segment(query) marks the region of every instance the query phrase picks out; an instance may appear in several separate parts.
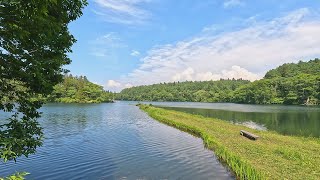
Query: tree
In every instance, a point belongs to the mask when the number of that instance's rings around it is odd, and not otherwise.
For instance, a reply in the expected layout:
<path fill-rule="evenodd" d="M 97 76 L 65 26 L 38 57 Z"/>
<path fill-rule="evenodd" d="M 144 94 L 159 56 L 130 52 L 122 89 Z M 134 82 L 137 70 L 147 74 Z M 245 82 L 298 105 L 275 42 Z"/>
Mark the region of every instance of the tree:
<path fill-rule="evenodd" d="M 71 50 L 71 46 L 77 40 L 68 32 L 68 24 L 82 15 L 82 10 L 87 4 L 86 0 L 0 0 L 0 70 L 1 74 L 0 81 L 0 110 L 13 113 L 12 117 L 4 124 L 0 125 L 0 156 L 4 161 L 11 160 L 23 155 L 27 156 L 32 153 L 35 153 L 37 147 L 41 145 L 43 133 L 41 128 L 36 120 L 41 114 L 36 110 L 41 107 L 42 102 L 34 99 L 35 96 L 42 95 L 46 96 L 52 92 L 53 86 L 62 80 L 62 73 L 67 71 L 61 67 L 71 62 L 67 55 Z"/>
<path fill-rule="evenodd" d="M 117 99 L 126 100 L 151 101 L 179 101 L 214 102 L 229 102 L 232 96 L 232 91 L 241 86 L 249 83 L 249 81 L 243 80 L 237 80 L 235 79 L 231 80 L 209 81 L 195 82 L 178 82 L 166 83 L 143 86 L 132 87 L 123 90 L 117 95 Z"/>
<path fill-rule="evenodd" d="M 69 75 L 71 76 L 65 75 L 64 78 L 63 82 L 58 84 L 54 86 L 54 90 L 49 96 L 42 98 L 46 102 L 50 102 L 73 103 L 95 103 L 108 102 L 112 102 L 113 98 L 113 94 L 111 92 L 105 91 L 104 90 L 102 86 L 93 83 L 81 76 L 80 77 Z"/>
<path fill-rule="evenodd" d="M 319 71 L 320 67 L 320 59 L 315 59 L 307 62 L 300 61 L 299 63 L 284 64 L 275 69 L 268 71 L 263 79 L 251 82 L 240 79 L 225 80 L 221 79 L 218 81 L 204 81 L 200 82 L 192 81 L 155 84 L 153 85 L 132 87 L 123 90 L 117 95 L 117 99 L 124 100 L 155 101 L 184 101 L 207 102 L 230 102 L 256 104 L 298 104 L 315 105 L 320 104 L 320 95 L 319 91 L 320 77 Z"/>

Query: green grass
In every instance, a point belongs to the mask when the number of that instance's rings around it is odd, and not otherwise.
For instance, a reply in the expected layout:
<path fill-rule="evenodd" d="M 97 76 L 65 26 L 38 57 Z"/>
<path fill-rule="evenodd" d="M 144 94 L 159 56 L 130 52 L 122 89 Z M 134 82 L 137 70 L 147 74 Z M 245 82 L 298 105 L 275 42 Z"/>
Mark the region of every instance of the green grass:
<path fill-rule="evenodd" d="M 235 125 L 218 119 L 206 118 L 202 116 L 189 114 L 155 107 L 147 105 L 139 105 L 140 108 L 146 112 L 153 118 L 163 123 L 198 136 L 202 138 L 206 147 L 214 151 L 217 156 L 229 166 L 232 171 L 236 174 L 239 179 L 320 179 L 320 142 L 319 138 L 310 138 L 280 135 L 275 132 L 254 130 L 240 125 Z M 240 130 L 247 130 L 261 137 L 256 141 L 250 140 L 240 135 Z"/>

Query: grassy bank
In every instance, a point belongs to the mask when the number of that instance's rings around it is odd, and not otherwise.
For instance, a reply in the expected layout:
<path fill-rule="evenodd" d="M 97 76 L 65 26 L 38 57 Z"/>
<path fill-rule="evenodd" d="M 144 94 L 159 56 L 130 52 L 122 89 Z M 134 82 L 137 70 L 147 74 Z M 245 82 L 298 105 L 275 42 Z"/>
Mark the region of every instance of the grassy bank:
<path fill-rule="evenodd" d="M 238 177 L 242 179 L 320 179 L 320 138 L 307 138 L 301 137 L 285 136 L 272 132 L 253 130 L 239 125 L 235 125 L 221 120 L 194 115 L 155 107 L 146 105 L 140 105 L 140 108 L 149 114 L 153 118 L 161 122 L 179 129 L 196 135 L 202 138 L 206 146 L 210 149 L 235 172 Z M 253 141 L 239 135 L 241 129 L 249 131 L 260 136 L 260 140 Z"/>

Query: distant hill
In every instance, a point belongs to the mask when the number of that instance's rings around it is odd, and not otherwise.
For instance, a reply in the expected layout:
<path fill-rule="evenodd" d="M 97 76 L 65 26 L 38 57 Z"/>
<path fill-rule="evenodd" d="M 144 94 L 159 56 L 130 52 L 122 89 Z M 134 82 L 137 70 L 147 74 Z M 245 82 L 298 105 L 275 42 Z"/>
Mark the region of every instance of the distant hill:
<path fill-rule="evenodd" d="M 64 78 L 63 82 L 56 85 L 52 94 L 45 98 L 45 101 L 50 102 L 74 103 L 90 103 L 111 102 L 113 99 L 113 93 L 104 90 L 102 86 L 93 83 L 89 81 L 88 80 L 85 76 L 78 76 L 80 77 L 69 75 L 65 75 Z"/>
<path fill-rule="evenodd" d="M 241 87 L 234 92 L 233 102 L 241 103 L 262 104 L 296 104 L 315 105 L 320 104 L 320 59 L 315 59 L 307 62 L 303 62 L 286 64 L 280 66 L 275 69 L 268 71 L 265 76 L 263 80 L 256 81 Z"/>
<path fill-rule="evenodd" d="M 284 64 L 272 70 L 268 71 L 263 79 L 252 82 L 240 79 L 196 82 L 189 81 L 185 82 L 163 83 L 151 85 L 128 88 L 123 90 L 117 95 L 117 99 L 122 100 L 145 101 L 180 101 L 203 102 L 229 102 L 255 104 L 295 104 L 316 105 L 320 104 L 320 59 L 315 59 L 307 62 L 304 62 Z"/>
<path fill-rule="evenodd" d="M 304 74 L 319 75 L 320 73 L 320 59 L 315 59 L 307 62 L 304 62 L 300 61 L 300 62 L 296 64 L 294 63 L 290 63 L 284 64 L 278 67 L 267 72 L 264 78 L 266 79 L 270 79 L 274 78 L 283 77 L 287 78 L 289 77 L 293 77 L 300 74 Z"/>
<path fill-rule="evenodd" d="M 231 79 L 233 80 L 206 81 L 200 82 L 193 82 L 191 81 L 183 82 L 163 83 L 145 86 L 141 86 L 129 88 L 123 90 L 118 94 L 117 99 L 122 100 L 145 101 L 185 101 L 208 102 L 229 102 L 233 91 L 242 85 L 248 84 L 250 81 L 238 79 L 240 80 Z"/>

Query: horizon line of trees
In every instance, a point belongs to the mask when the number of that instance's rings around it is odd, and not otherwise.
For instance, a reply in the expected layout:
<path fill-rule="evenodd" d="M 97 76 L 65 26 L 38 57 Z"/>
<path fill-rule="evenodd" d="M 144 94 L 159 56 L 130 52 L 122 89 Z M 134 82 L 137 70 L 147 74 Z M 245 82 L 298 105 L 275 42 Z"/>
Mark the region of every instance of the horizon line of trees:
<path fill-rule="evenodd" d="M 94 103 L 109 102 L 113 102 L 114 100 L 115 93 L 114 93 L 110 91 L 105 91 L 102 86 L 93 83 L 88 80 L 86 76 L 74 76 L 71 74 L 65 74 L 62 82 L 54 86 L 53 89 L 54 89 L 52 93 L 46 97 L 45 97 L 41 99 L 45 102 L 49 102 L 70 103 Z"/>
<path fill-rule="evenodd" d="M 208 102 L 228 102 L 254 104 L 276 104 L 299 105 L 303 104 L 308 105 L 320 105 L 320 60 L 317 58 L 306 62 L 300 61 L 297 63 L 287 63 L 280 66 L 267 72 L 263 79 L 252 82 L 240 79 L 221 79 L 217 81 L 190 81 L 182 82 L 164 83 L 127 88 L 118 93 L 116 98 L 119 100 L 146 101 L 173 101 Z"/>
<path fill-rule="evenodd" d="M 251 83 L 247 80 L 237 79 L 221 79 L 218 81 L 193 81 L 177 82 L 163 83 L 151 85 L 147 85 L 128 88 L 121 91 L 117 96 L 118 100 L 147 101 L 181 101 L 212 102 L 229 102 L 232 95 L 231 93 L 239 87 L 246 84 Z"/>

